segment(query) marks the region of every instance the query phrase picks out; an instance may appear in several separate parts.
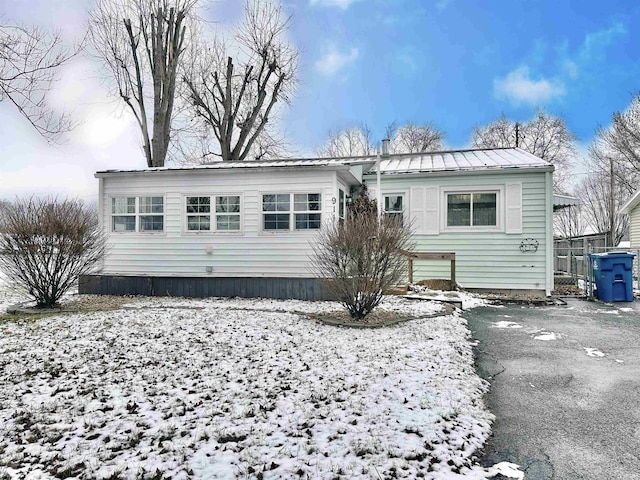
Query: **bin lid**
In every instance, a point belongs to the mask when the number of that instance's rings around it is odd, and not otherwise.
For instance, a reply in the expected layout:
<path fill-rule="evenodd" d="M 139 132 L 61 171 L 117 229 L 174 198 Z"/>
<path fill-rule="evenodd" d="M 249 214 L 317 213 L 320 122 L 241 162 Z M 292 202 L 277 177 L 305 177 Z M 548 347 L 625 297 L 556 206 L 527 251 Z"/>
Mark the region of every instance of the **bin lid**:
<path fill-rule="evenodd" d="M 625 251 L 614 251 L 610 252 L 598 253 L 588 254 L 592 257 L 596 257 L 617 256 L 627 255 L 630 256 L 636 256 L 636 254 L 631 252 Z"/>

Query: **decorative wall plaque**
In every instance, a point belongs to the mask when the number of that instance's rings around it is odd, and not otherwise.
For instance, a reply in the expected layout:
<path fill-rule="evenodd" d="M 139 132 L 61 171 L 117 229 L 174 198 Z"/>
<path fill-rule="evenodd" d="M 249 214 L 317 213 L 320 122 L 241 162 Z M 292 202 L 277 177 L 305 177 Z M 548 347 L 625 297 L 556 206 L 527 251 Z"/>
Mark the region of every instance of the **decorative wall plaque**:
<path fill-rule="evenodd" d="M 529 252 L 537 252 L 539 246 L 539 242 L 536 240 L 532 238 L 527 238 L 523 240 L 522 239 L 520 246 L 520 251 L 524 253 Z"/>

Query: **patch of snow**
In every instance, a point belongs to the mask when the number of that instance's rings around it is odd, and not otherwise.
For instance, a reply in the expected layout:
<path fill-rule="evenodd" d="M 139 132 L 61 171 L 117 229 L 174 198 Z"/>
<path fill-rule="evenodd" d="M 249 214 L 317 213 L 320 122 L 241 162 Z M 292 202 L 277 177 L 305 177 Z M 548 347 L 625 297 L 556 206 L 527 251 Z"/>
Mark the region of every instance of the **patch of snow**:
<path fill-rule="evenodd" d="M 624 363 L 624 361 L 619 359 L 615 359 L 615 362 L 618 363 Z"/>
<path fill-rule="evenodd" d="M 487 478 L 487 470 L 472 463 L 475 452 L 486 442 L 493 417 L 482 401 L 489 385 L 476 375 L 467 321 L 458 314 L 412 321 L 394 327 L 368 330 L 346 329 L 324 325 L 295 312 L 329 311 L 337 305 L 320 302 L 220 299 L 192 300 L 163 298 L 134 300 L 131 305 L 148 307 L 0 323 L 0 465 L 12 465 L 9 475 L 16 478 L 51 478 L 52 470 L 73 478 L 145 478 L 159 475 L 175 479 L 244 478 L 412 478 L 432 467 L 427 475 L 434 479 Z M 384 308 L 423 313 L 436 308 L 428 303 L 384 299 Z"/>
<path fill-rule="evenodd" d="M 508 315 L 501 315 L 505 318 L 512 318 L 512 316 Z"/>
<path fill-rule="evenodd" d="M 619 311 L 616 309 L 617 310 L 612 310 L 598 309 L 597 311 L 598 313 L 609 314 L 619 315 Z"/>
<path fill-rule="evenodd" d="M 622 307 L 618 309 L 621 311 L 624 312 L 633 312 L 633 308 L 627 307 Z"/>
<path fill-rule="evenodd" d="M 0 314 L 6 313 L 7 308 L 11 306 L 20 303 L 25 302 L 29 299 L 25 294 L 18 289 L 14 287 L 9 285 L 3 278 L 0 278 Z"/>
<path fill-rule="evenodd" d="M 603 357 L 606 355 L 605 354 L 597 349 L 588 347 L 583 347 L 586 352 L 587 356 L 592 357 Z"/>
<path fill-rule="evenodd" d="M 454 292 L 428 289 L 428 288 L 421 285 L 414 284 L 409 286 L 409 290 L 418 294 L 421 294 L 437 300 L 461 300 L 463 310 L 469 310 L 478 307 L 491 305 L 491 302 L 488 301 L 475 294 L 469 292 L 459 291 Z"/>
<path fill-rule="evenodd" d="M 560 337 L 559 335 L 553 332 L 544 332 L 544 331 L 539 334 L 535 336 L 534 337 L 535 340 L 548 341 L 558 340 Z"/>
<path fill-rule="evenodd" d="M 520 470 L 520 466 L 514 463 L 506 462 L 501 462 L 496 464 L 488 469 L 488 473 L 489 473 L 495 476 L 499 474 L 510 479 L 520 480 L 524 480 L 524 472 Z"/>
<path fill-rule="evenodd" d="M 492 324 L 492 327 L 497 328 L 511 328 L 516 329 L 523 328 L 523 326 L 522 325 L 515 322 L 507 321 L 499 321 Z"/>

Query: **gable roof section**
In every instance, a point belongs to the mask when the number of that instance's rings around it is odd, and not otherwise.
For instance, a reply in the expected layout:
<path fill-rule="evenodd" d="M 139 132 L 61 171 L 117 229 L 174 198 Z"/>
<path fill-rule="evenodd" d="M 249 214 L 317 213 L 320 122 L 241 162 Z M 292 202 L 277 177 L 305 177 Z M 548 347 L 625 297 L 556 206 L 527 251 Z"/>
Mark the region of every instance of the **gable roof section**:
<path fill-rule="evenodd" d="M 631 197 L 621 208 L 620 212 L 623 214 L 630 214 L 633 209 L 639 204 L 640 204 L 640 190 L 637 190 Z"/>
<path fill-rule="evenodd" d="M 414 173 L 472 171 L 514 169 L 540 169 L 553 170 L 553 165 L 519 148 L 501 148 L 497 149 L 475 149 L 403 154 L 393 154 L 380 159 L 381 175 L 393 174 Z M 191 166 L 150 168 L 141 170 L 109 170 L 97 172 L 95 176 L 100 177 L 115 174 L 172 171 L 249 169 L 256 168 L 304 168 L 315 167 L 336 168 L 362 165 L 366 173 L 375 173 L 377 155 L 335 158 L 314 158 L 224 162 L 220 161 L 207 164 Z"/>

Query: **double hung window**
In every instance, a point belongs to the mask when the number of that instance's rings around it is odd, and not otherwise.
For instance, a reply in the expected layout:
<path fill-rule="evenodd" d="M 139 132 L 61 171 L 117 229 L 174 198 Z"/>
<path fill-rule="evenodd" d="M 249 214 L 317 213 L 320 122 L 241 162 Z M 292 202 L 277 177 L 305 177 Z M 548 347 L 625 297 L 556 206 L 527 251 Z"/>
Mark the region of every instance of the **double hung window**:
<path fill-rule="evenodd" d="M 395 220 L 402 224 L 404 215 L 405 204 L 404 199 L 404 195 L 400 194 L 384 194 L 384 213 L 385 217 Z"/>
<path fill-rule="evenodd" d="M 263 230 L 270 231 L 309 230 L 315 229 L 319 229 L 321 225 L 321 193 L 275 193 L 262 195 L 262 204 Z"/>
<path fill-rule="evenodd" d="M 210 231 L 211 227 L 211 198 L 208 196 L 199 196 L 197 197 L 187 197 L 186 200 L 187 228 L 188 231 Z"/>
<path fill-rule="evenodd" d="M 241 227 L 241 203 L 239 195 L 222 195 L 218 196 L 190 196 L 186 197 L 186 219 L 187 231 L 191 232 L 210 231 L 229 232 L 240 231 Z"/>
<path fill-rule="evenodd" d="M 113 232 L 160 232 L 164 231 L 164 197 L 160 196 L 130 197 L 121 196 L 123 197 L 112 197 L 111 208 L 111 228 Z"/>

